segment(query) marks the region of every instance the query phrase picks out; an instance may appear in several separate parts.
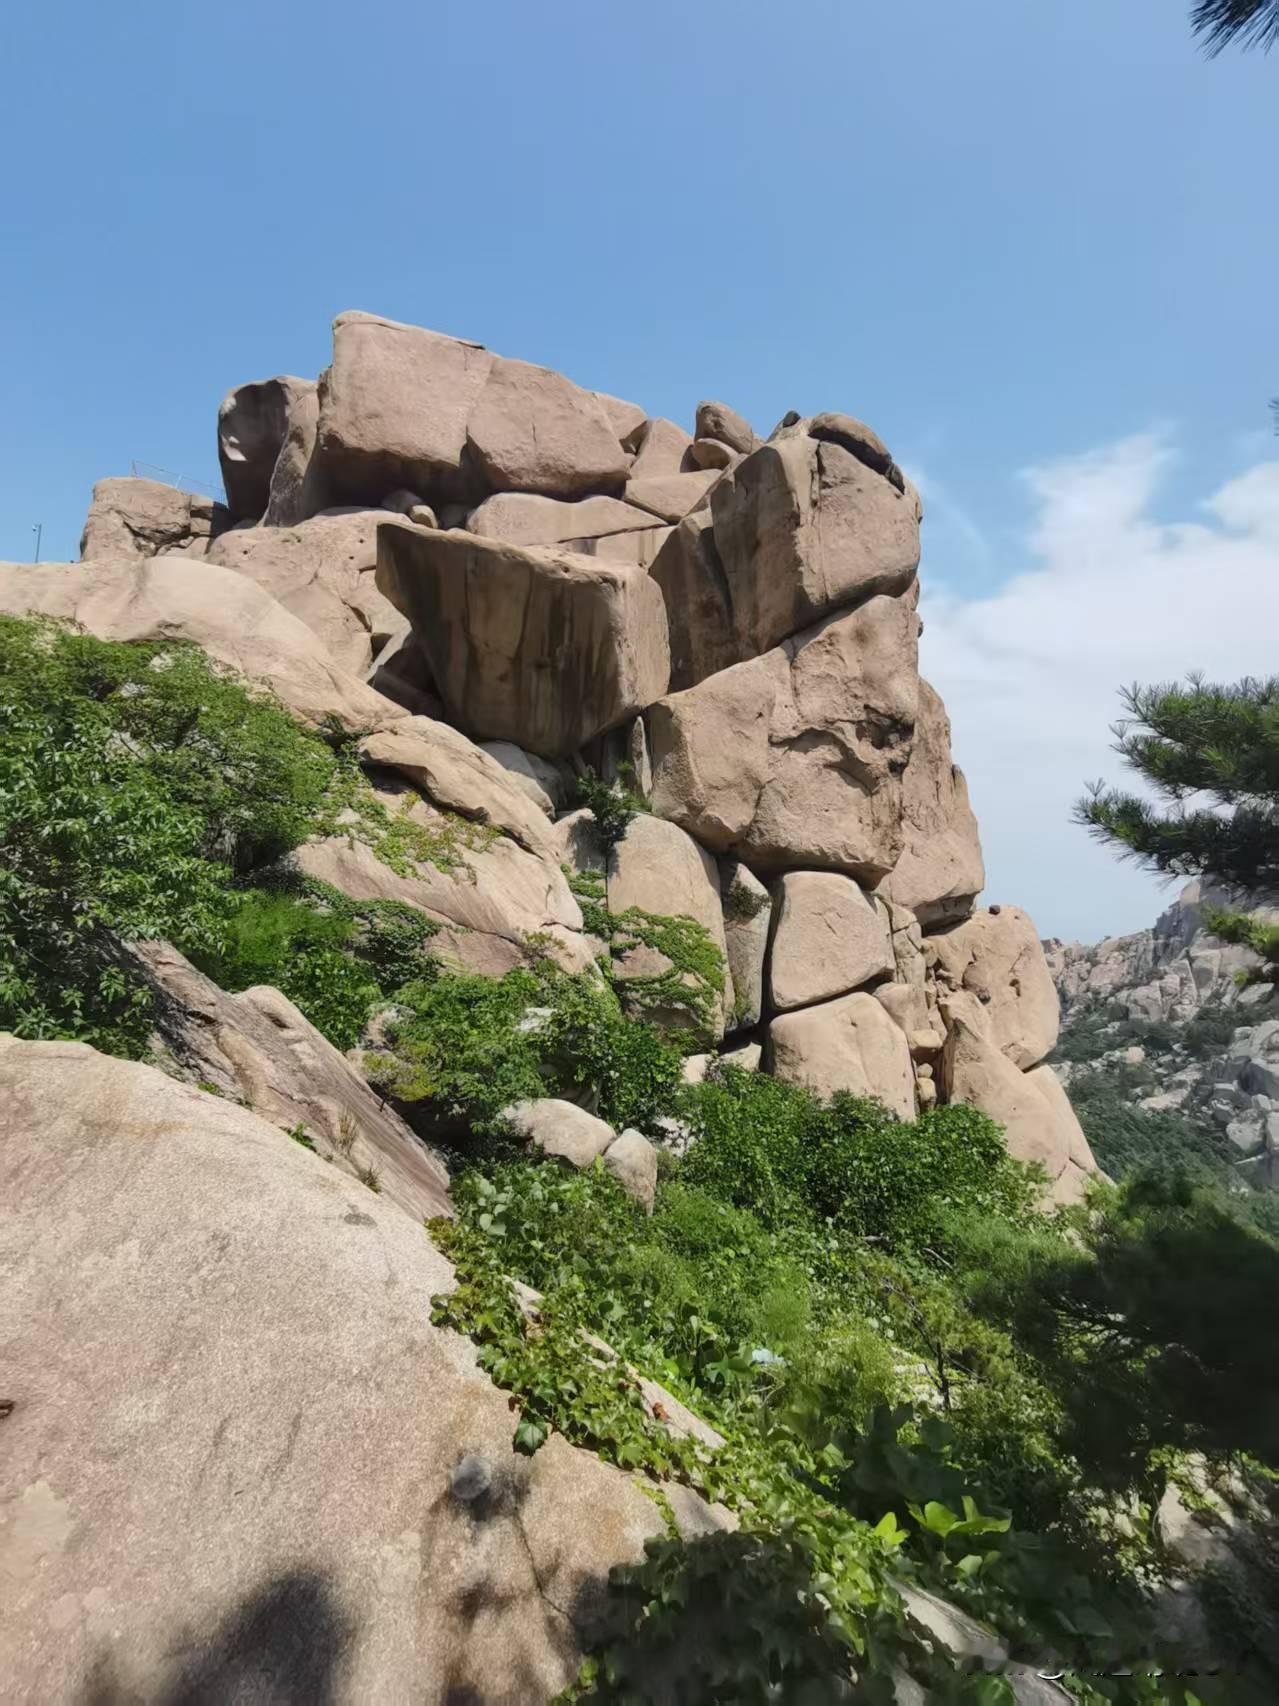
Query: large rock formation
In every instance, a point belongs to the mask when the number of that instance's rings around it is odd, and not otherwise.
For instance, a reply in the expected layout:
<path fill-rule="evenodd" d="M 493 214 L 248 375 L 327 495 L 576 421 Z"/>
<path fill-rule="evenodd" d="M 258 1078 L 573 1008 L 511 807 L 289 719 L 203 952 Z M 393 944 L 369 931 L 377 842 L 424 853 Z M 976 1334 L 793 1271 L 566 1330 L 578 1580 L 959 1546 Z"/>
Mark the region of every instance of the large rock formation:
<path fill-rule="evenodd" d="M 568 1683 L 612 1565 L 636 1561 L 665 1518 L 630 1477 L 554 1435 L 532 1459 L 514 1453 L 509 1398 L 479 1372 L 470 1342 L 431 1324 L 431 1297 L 452 1288 L 452 1272 L 416 1219 L 242 1106 L 79 1044 L 27 1042 L 0 1037 L 0 1289 L 11 1305 L 0 1320 L 6 1414 L 0 1477 L 0 1667 L 6 1700 L 47 1703 L 96 1700 L 413 1701 L 440 1706 L 471 1700 L 542 1702 Z M 725 1518 L 682 1487 L 669 1488 L 675 1520 L 689 1533 L 714 1530 Z"/>
<path fill-rule="evenodd" d="M 1054 1180 L 1086 1163 L 1042 1073 L 1058 1027 L 1054 993 L 1033 927 L 1013 908 L 972 913 L 984 880 L 979 839 L 941 701 L 917 671 L 920 499 L 875 431 L 846 412 L 787 417 L 766 443 L 725 403 L 704 401 L 687 427 L 465 340 L 352 311 L 334 321 L 332 363 L 317 381 L 278 377 L 237 387 L 223 401 L 217 432 L 231 515 L 140 481 L 97 488 L 82 566 L 0 571 L 0 608 L 48 610 L 111 636 L 188 636 L 223 664 L 271 685 L 297 715 L 353 733 L 376 798 L 424 856 L 388 862 L 353 823 L 299 851 L 301 869 L 361 899 L 399 898 L 433 919 L 444 961 L 494 975 L 548 950 L 567 968 L 589 968 L 595 951 L 560 865 L 592 873 L 610 910 L 687 917 L 728 963 L 716 1022 L 726 1054 L 758 1050 L 769 1067 L 819 1087 L 877 1095 L 904 1118 L 946 1096 L 964 1096 L 1009 1123 L 1014 1148 L 1046 1156 Z M 639 789 L 649 807 L 607 857 L 566 781 L 587 767 Z M 663 953 L 615 936 L 614 970 L 636 999 L 675 967 Z"/>

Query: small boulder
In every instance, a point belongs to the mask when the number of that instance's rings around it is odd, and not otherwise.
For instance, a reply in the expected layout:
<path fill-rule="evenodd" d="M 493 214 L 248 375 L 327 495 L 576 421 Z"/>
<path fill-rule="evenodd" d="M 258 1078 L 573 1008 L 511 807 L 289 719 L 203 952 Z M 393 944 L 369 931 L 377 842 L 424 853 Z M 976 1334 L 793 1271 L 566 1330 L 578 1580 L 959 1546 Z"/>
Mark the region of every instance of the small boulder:
<path fill-rule="evenodd" d="M 689 454 L 693 441 L 690 435 L 675 423 L 665 418 L 654 418 L 646 422 L 642 430 L 634 438 L 636 457 L 630 471 L 632 479 L 657 478 L 680 474 L 690 467 Z"/>
<path fill-rule="evenodd" d="M 860 992 L 776 1017 L 768 1028 L 769 1070 L 785 1082 L 805 1085 L 824 1099 L 841 1090 L 857 1096 L 877 1099 L 899 1120 L 913 1120 L 916 1111 L 914 1077 L 907 1039 L 872 995 Z"/>
<path fill-rule="evenodd" d="M 807 1006 L 856 989 L 892 971 L 893 960 L 887 923 L 854 880 L 835 873 L 804 871 L 788 873 L 779 880 L 776 891 L 776 921 L 769 967 L 769 996 L 774 1009 L 781 1011 Z"/>
<path fill-rule="evenodd" d="M 757 447 L 758 441 L 752 429 L 744 419 L 725 404 L 713 401 L 702 401 L 697 405 L 695 425 L 697 440 L 712 439 L 721 441 L 740 454 L 748 454 Z"/>
<path fill-rule="evenodd" d="M 353 310 L 339 315 L 333 325 L 333 361 L 320 383 L 317 456 L 324 482 L 336 501 L 374 506 L 397 487 L 419 491 L 429 500 L 463 499 L 476 493 L 477 477 L 464 466 L 468 425 L 496 359 L 480 345 Z"/>
<path fill-rule="evenodd" d="M 828 411 L 813 417 L 808 426 L 808 435 L 816 440 L 838 444 L 846 449 L 867 467 L 884 477 L 900 491 L 905 491 L 904 478 L 884 443 L 873 430 L 853 417 Z"/>
<path fill-rule="evenodd" d="M 740 458 L 739 454 L 730 446 L 715 438 L 698 438 L 693 441 L 687 452 L 687 457 L 695 467 L 702 469 L 724 469 L 735 465 Z"/>
<path fill-rule="evenodd" d="M 1056 1045 L 1060 1020 L 1060 1003 L 1034 923 L 1021 908 L 1004 905 L 996 912 L 982 909 L 957 927 L 929 936 L 925 951 L 940 990 L 962 991 L 976 998 L 976 1014 L 970 1012 L 970 1019 L 993 1046 L 1008 1057 L 1015 1067 L 1025 1070 L 1040 1062 Z"/>
<path fill-rule="evenodd" d="M 658 1173 L 656 1148 L 636 1129 L 627 1129 L 606 1150 L 603 1157 L 604 1166 L 618 1181 L 621 1186 L 649 1215 L 654 1209 Z"/>
<path fill-rule="evenodd" d="M 211 542 L 231 524 L 230 513 L 210 498 L 143 478 L 123 477 L 103 479 L 95 484 L 81 539 L 81 557 L 83 561 L 128 557 L 147 558 L 159 555 L 205 556 Z"/>
<path fill-rule="evenodd" d="M 502 1111 L 502 1119 L 516 1137 L 531 1142 L 545 1153 L 565 1160 L 578 1169 L 586 1170 L 620 1140 L 611 1126 L 573 1103 L 556 1098 L 542 1098 L 513 1104 Z"/>
<path fill-rule="evenodd" d="M 546 817 L 553 819 L 567 801 L 568 789 L 565 773 L 560 767 L 508 741 L 480 742 L 483 749 L 506 770 L 512 782 Z"/>

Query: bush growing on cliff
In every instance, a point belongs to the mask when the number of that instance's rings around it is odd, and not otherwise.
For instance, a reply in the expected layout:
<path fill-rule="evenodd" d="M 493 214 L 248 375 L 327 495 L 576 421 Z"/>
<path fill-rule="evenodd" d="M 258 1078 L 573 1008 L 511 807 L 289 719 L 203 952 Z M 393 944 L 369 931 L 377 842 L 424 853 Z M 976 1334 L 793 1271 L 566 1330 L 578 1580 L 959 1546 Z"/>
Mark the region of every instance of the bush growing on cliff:
<path fill-rule="evenodd" d="M 150 1000 L 120 941 L 165 936 L 177 942 L 218 942 L 225 932 L 236 874 L 278 857 L 301 838 L 328 785 L 333 761 L 323 742 L 305 732 L 274 704 L 217 673 L 198 649 L 181 645 L 107 643 L 54 624 L 0 617 L 0 696 L 5 732 L 0 764 L 0 1025 L 25 1036 L 79 1038 L 116 1052 L 139 1053 L 150 1026 Z"/>

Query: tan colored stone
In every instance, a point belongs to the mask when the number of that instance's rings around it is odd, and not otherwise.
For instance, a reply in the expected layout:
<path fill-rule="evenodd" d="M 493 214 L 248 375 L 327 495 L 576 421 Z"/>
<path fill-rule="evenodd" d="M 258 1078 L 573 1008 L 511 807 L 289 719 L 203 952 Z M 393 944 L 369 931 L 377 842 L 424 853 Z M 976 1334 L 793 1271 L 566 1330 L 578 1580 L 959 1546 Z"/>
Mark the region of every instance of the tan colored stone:
<path fill-rule="evenodd" d="M 507 741 L 482 742 L 482 747 L 507 773 L 511 781 L 547 818 L 552 820 L 568 799 L 568 768 L 558 766 Z"/>
<path fill-rule="evenodd" d="M 941 1083 L 946 1101 L 974 1106 L 1004 1128 L 1005 1142 L 1010 1154 L 1022 1161 L 1043 1165 L 1055 1200 L 1074 1200 L 1082 1191 L 1087 1175 L 1073 1155 L 1080 1153 L 1073 1110 L 1064 1118 L 1060 1101 L 991 1044 L 972 1023 L 971 1012 L 960 999 L 948 998 L 941 1003 L 948 1034 L 941 1058 Z"/>
<path fill-rule="evenodd" d="M 132 951 L 158 995 L 158 1045 L 167 1065 L 190 1083 L 211 1086 L 283 1129 L 302 1127 L 320 1155 L 353 1177 L 372 1167 L 384 1195 L 403 1209 L 415 1223 L 452 1213 L 446 1168 L 395 1112 L 380 1099 L 348 1061 L 278 989 L 262 986 L 229 995 L 197 970 L 173 946 L 162 942 L 137 944 Z"/>
<path fill-rule="evenodd" d="M 759 1043 L 750 1043 L 737 1048 L 725 1051 L 718 1059 L 726 1066 L 732 1066 L 745 1071 L 760 1070 L 763 1050 Z"/>
<path fill-rule="evenodd" d="M 500 492 L 489 498 L 471 513 L 466 524 L 470 533 L 514 544 L 534 546 L 578 541 L 653 528 L 653 515 L 611 497 L 597 496 L 569 502 L 525 492 Z"/>
<path fill-rule="evenodd" d="M 1057 1128 L 1065 1138 L 1069 1160 L 1075 1168 L 1087 1175 L 1095 1175 L 1098 1170 L 1091 1148 L 1066 1091 L 1053 1068 L 1045 1063 L 1029 1070 L 1025 1075 L 1047 1102 Z"/>
<path fill-rule="evenodd" d="M 643 426 L 647 418 L 646 411 L 638 405 L 602 392 L 593 392 L 593 396 L 603 410 L 615 435 L 620 442 L 624 443 Z"/>
<path fill-rule="evenodd" d="M 125 477 L 102 479 L 95 484 L 81 539 L 81 561 L 153 557 L 159 554 L 204 557 L 212 538 L 230 524 L 229 513 L 211 499 L 144 478 Z"/>
<path fill-rule="evenodd" d="M 636 459 L 630 471 L 631 479 L 647 479 L 677 475 L 687 471 L 692 465 L 688 456 L 693 440 L 689 434 L 669 419 L 659 417 L 646 421 L 642 431 L 634 436 Z"/>
<path fill-rule="evenodd" d="M 767 889 L 740 860 L 728 858 L 721 861 L 719 874 L 722 899 L 726 948 L 734 995 L 732 1028 L 739 1029 L 756 1025 L 762 1016 L 764 1000 L 764 973 L 773 904 Z"/>
<path fill-rule="evenodd" d="M 901 771 L 908 755 L 917 704 L 916 623 L 910 599 L 883 597 L 811 629 L 760 657 L 729 668 L 652 706 L 647 719 L 653 766 L 653 808 L 715 851 L 734 852 L 757 870 L 776 871 L 804 867 L 842 870 L 869 885 L 888 873 L 900 855 L 902 840 Z"/>
<path fill-rule="evenodd" d="M 495 363 L 494 356 L 480 345 L 359 312 L 339 314 L 333 325 L 333 363 L 321 381 L 317 453 L 321 474 L 335 501 L 375 506 L 387 492 L 403 486 L 422 493 L 428 501 L 464 498 L 474 493 L 478 480 L 463 467 L 468 425 Z"/>
<path fill-rule="evenodd" d="M 747 454 L 756 448 L 758 441 L 749 424 L 738 414 L 722 402 L 704 401 L 698 404 L 696 412 L 696 439 L 713 439 L 722 441 L 740 454 Z"/>
<path fill-rule="evenodd" d="M 904 491 L 904 478 L 883 441 L 865 423 L 845 414 L 826 412 L 813 417 L 808 424 L 808 435 L 815 440 L 834 443 L 847 450 L 866 466 L 886 479 L 900 491 Z"/>
<path fill-rule="evenodd" d="M 650 568 L 673 531 L 669 525 L 660 522 L 656 516 L 648 513 L 647 518 L 652 526 L 617 533 L 565 541 L 564 549 L 611 563 L 630 564 L 646 570 Z"/>
<path fill-rule="evenodd" d="M 604 1167 L 643 1209 L 650 1216 L 654 1209 L 658 1176 L 657 1151 L 647 1138 L 636 1129 L 627 1129 L 609 1146 L 603 1157 Z"/>
<path fill-rule="evenodd" d="M 495 359 L 467 422 L 467 440 L 490 490 L 541 493 L 552 497 L 571 498 L 619 489 L 627 477 L 628 461 L 607 414 L 595 396 L 548 369 L 500 357 Z"/>
<path fill-rule="evenodd" d="M 926 952 L 939 987 L 963 991 L 976 998 L 981 1010 L 980 1018 L 969 1017 L 975 1028 L 1019 1069 L 1025 1070 L 1042 1060 L 1055 1046 L 1059 1029 L 1059 1001 L 1037 933 L 1028 915 L 1019 908 L 1006 906 L 976 912 L 967 922 L 928 937 Z"/>
<path fill-rule="evenodd" d="M 769 995 L 772 1008 L 782 1011 L 809 1006 L 860 987 L 892 971 L 893 961 L 888 926 L 857 884 L 845 876 L 830 872 L 796 871 L 780 878 L 775 893 L 776 920 L 769 963 Z"/>
<path fill-rule="evenodd" d="M 544 1153 L 567 1161 L 579 1170 L 586 1170 L 618 1140 L 618 1135 L 610 1125 L 573 1103 L 556 1098 L 542 1098 L 516 1103 L 503 1110 L 501 1118 L 515 1136 L 531 1143 Z"/>
<path fill-rule="evenodd" d="M 220 406 L 218 416 L 218 454 L 228 509 L 237 520 L 260 520 L 268 506 L 274 469 L 284 444 L 295 402 L 316 387 L 311 381 L 289 376 L 280 376 L 243 385 L 229 391 Z"/>
<path fill-rule="evenodd" d="M 700 507 L 710 492 L 724 476 L 719 469 L 695 470 L 689 472 L 632 477 L 625 485 L 626 502 L 673 524 Z"/>
<path fill-rule="evenodd" d="M 986 880 L 977 823 L 970 807 L 963 773 L 951 761 L 949 722 L 943 704 L 933 688 L 921 678 L 913 744 L 902 780 L 903 850 L 893 870 L 878 888 L 881 895 L 913 910 L 924 925 L 932 927 L 967 915 Z"/>
<path fill-rule="evenodd" d="M 554 1435 L 531 1459 L 514 1452 L 511 1400 L 480 1372 L 468 1341 L 431 1323 L 433 1297 L 454 1287 L 453 1273 L 418 1222 L 248 1110 L 81 1044 L 0 1041 L 0 1291 L 7 1301 L 0 1332 L 9 1414 L 0 1464 L 0 1673 L 11 1701 L 288 1699 L 348 1706 L 369 1702 L 543 1701 L 570 1683 L 612 1565 L 637 1562 L 664 1519 L 628 1476 Z M 708 1507 L 682 1497 L 676 1513 L 693 1533 L 717 1520 Z"/>
<path fill-rule="evenodd" d="M 730 446 L 715 438 L 699 438 L 694 440 L 687 450 L 687 457 L 693 466 L 702 469 L 723 469 L 733 466 L 740 458 L 740 454 Z"/>
<path fill-rule="evenodd" d="M 39 614 L 76 621 L 99 638 L 113 640 L 190 640 L 218 662 L 252 681 L 268 684 L 275 697 L 303 721 L 319 726 L 332 714 L 348 731 L 377 728 L 400 720 L 407 713 L 341 669 L 313 631 L 246 576 L 214 565 L 201 564 L 197 573 L 186 559 L 162 556 L 147 560 L 130 559 L 82 564 L 0 565 L 0 609 L 11 614 Z"/>
<path fill-rule="evenodd" d="M 722 476 L 710 496 L 716 543 L 729 586 L 735 643 L 741 658 L 759 654 L 837 608 L 878 595 L 903 593 L 912 583 L 919 560 L 919 526 L 907 498 L 841 446 L 796 434 L 760 448 Z"/>
<path fill-rule="evenodd" d="M 525 549 L 464 534 L 385 528 L 381 533 L 377 585 L 412 622 L 452 718 L 476 738 L 509 739 L 548 758 L 572 753 L 597 734 L 624 721 L 665 692 L 670 673 L 665 613 L 659 589 L 642 570 L 541 547 Z"/>
<path fill-rule="evenodd" d="M 312 518 L 295 526 L 237 527 L 221 535 L 210 547 L 209 560 L 253 580 L 318 635 L 335 662 L 351 674 L 361 675 L 370 669 L 374 657 L 401 627 L 403 619 L 375 585 L 378 526 L 407 525 L 384 510 L 346 511 Z"/>
<path fill-rule="evenodd" d="M 567 866 L 574 874 L 604 874 L 607 866 L 607 853 L 590 810 L 585 807 L 580 807 L 559 817 L 552 827 L 554 855 L 558 864 Z"/>
<path fill-rule="evenodd" d="M 480 824 L 501 829 L 529 851 L 549 858 L 553 843 L 545 817 L 497 759 L 448 724 L 423 717 L 412 717 L 366 738 L 359 747 L 363 761 L 403 776 L 438 807 Z"/>
<path fill-rule="evenodd" d="M 632 819 L 623 836 L 609 851 L 607 866 L 607 906 L 615 917 L 635 907 L 651 915 L 690 918 L 703 927 L 727 965 L 727 950 L 717 868 L 714 859 L 676 825 L 642 812 Z M 640 946 L 624 956 L 614 969 L 619 979 L 660 975 L 671 968 L 671 962 L 656 950 Z M 725 992 L 715 1033 L 723 1034 L 726 1015 L 732 1011 L 731 979 L 725 974 Z M 666 1013 L 667 1022 L 682 1023 L 679 1012 Z"/>
<path fill-rule="evenodd" d="M 406 812 L 410 821 L 442 841 L 451 837 L 451 855 L 440 864 L 416 860 L 407 875 L 391 868 L 361 838 L 341 833 L 302 845 L 293 857 L 304 874 L 326 882 L 357 900 L 391 899 L 408 903 L 438 922 L 479 938 L 490 937 L 513 945 L 522 960 L 530 936 L 546 937 L 558 962 L 570 971 L 590 969 L 594 958 L 588 941 L 581 933 L 581 914 L 557 862 L 531 854 L 508 837 L 459 832 L 456 819 L 441 813 L 390 772 L 374 772 L 371 777 L 377 797 L 393 816 Z M 473 944 L 475 959 L 464 935 L 453 940 L 464 965 L 484 971 L 492 964 L 490 946 L 477 939 Z M 498 949 L 500 961 L 514 964 L 512 956 Z"/>
<path fill-rule="evenodd" d="M 740 661 L 733 633 L 728 585 L 715 543 L 710 510 L 705 508 L 686 517 L 668 534 L 651 561 L 650 574 L 661 589 L 666 607 L 671 651 L 671 691 L 680 692 Z"/>
<path fill-rule="evenodd" d="M 786 1082 L 805 1085 L 824 1099 L 841 1090 L 857 1096 L 878 1099 L 899 1120 L 915 1118 L 914 1080 L 907 1039 L 872 995 L 860 992 L 776 1017 L 768 1027 L 769 1071 Z"/>
<path fill-rule="evenodd" d="M 312 384 L 292 395 L 285 434 L 270 479 L 268 502 L 262 521 L 267 526 L 294 526 L 330 507 L 331 496 L 316 452 L 320 413 L 319 385 Z"/>

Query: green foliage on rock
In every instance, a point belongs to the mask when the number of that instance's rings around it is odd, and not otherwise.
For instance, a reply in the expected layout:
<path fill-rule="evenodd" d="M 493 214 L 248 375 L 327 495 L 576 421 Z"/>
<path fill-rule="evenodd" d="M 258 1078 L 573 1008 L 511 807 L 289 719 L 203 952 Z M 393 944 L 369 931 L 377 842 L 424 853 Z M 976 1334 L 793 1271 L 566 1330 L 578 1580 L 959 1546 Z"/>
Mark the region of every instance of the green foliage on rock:
<path fill-rule="evenodd" d="M 226 928 L 234 879 L 261 863 L 274 861 L 303 838 L 329 787 L 334 762 L 323 741 L 301 729 L 271 701 L 218 673 L 195 647 L 161 643 L 111 644 L 53 624 L 0 617 L 0 701 L 5 729 L 0 768 L 0 1026 L 28 1037 L 73 1037 L 117 1053 L 141 1053 L 152 1023 L 151 997 L 122 946 L 124 940 L 163 937 L 183 943 L 219 942 Z"/>

